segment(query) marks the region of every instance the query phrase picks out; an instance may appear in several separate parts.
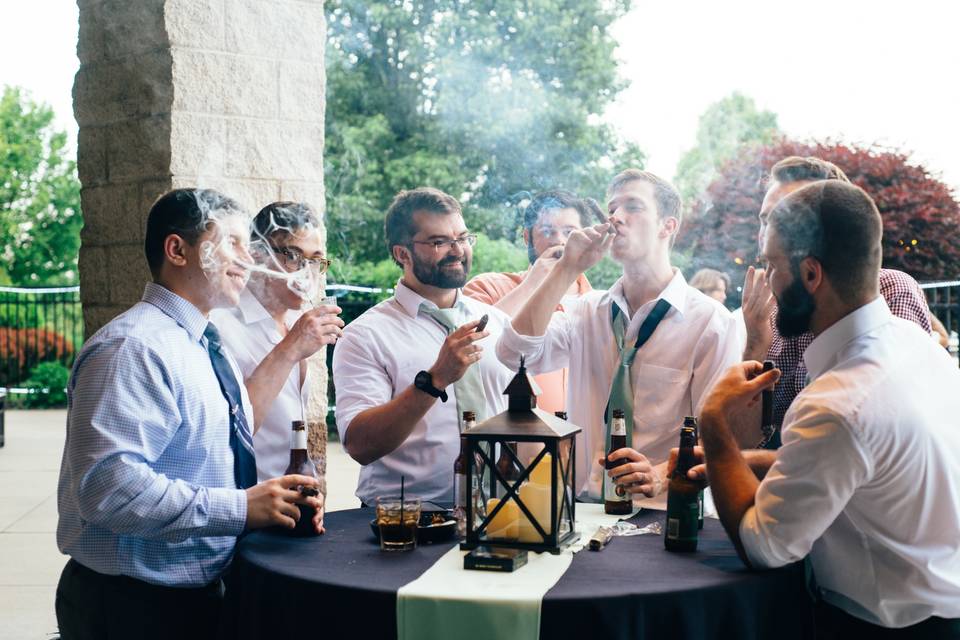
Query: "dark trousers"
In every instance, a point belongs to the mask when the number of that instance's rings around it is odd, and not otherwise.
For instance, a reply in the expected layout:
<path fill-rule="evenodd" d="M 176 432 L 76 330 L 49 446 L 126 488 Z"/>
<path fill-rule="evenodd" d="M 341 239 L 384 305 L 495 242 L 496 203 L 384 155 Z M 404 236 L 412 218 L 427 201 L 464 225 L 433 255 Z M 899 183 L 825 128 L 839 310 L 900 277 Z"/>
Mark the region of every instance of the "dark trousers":
<path fill-rule="evenodd" d="M 222 586 L 220 581 L 202 588 L 177 588 L 154 585 L 125 576 L 110 576 L 98 573 L 70 559 L 64 569 L 57 588 L 55 608 L 62 640 L 178 640 L 207 639 L 216 637 L 222 602 Z"/>
<path fill-rule="evenodd" d="M 906 628 L 892 629 L 872 624 L 849 614 L 844 611 L 821 600 L 815 607 L 816 634 L 817 640 L 852 640 L 856 638 L 866 638 L 872 640 L 890 640 L 899 639 L 922 640 L 960 640 L 960 619 L 947 619 L 932 617 Z"/>

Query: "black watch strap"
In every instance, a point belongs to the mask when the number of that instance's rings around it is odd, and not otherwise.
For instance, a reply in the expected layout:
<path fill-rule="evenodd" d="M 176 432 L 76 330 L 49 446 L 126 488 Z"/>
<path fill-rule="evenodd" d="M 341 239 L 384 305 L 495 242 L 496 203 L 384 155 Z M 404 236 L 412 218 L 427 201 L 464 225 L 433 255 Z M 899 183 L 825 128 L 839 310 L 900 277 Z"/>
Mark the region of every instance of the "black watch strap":
<path fill-rule="evenodd" d="M 442 402 L 446 402 L 448 398 L 447 393 L 443 390 L 439 389 L 433 385 L 432 375 L 427 371 L 419 371 L 415 377 L 414 382 L 414 387 L 430 395 L 435 398 L 440 398 Z"/>

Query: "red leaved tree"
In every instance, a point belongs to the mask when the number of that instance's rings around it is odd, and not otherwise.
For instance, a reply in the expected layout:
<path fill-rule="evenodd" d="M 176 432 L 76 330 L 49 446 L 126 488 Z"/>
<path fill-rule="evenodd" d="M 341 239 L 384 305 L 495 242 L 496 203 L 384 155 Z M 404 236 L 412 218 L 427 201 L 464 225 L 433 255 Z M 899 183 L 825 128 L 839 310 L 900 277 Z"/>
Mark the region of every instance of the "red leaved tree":
<path fill-rule="evenodd" d="M 801 143 L 782 139 L 772 145 L 747 149 L 725 165 L 703 195 L 692 206 L 677 241 L 677 249 L 690 254 L 693 270 L 708 266 L 728 272 L 736 285 L 742 283 L 747 266 L 753 262 L 757 252 L 758 215 L 765 190 L 764 179 L 777 161 L 791 155 L 814 156 L 833 162 L 874 199 L 884 221 L 883 262 L 885 267 L 903 270 L 921 282 L 960 277 L 960 207 L 950 188 L 921 166 L 910 164 L 904 152 L 876 147 L 863 148 L 837 143 Z"/>

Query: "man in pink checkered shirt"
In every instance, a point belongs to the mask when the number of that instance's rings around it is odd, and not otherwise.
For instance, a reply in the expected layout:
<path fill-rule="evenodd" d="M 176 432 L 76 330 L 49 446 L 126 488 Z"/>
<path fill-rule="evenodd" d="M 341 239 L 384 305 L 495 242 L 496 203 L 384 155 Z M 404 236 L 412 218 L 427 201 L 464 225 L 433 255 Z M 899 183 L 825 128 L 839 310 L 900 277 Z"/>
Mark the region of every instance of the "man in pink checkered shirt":
<path fill-rule="evenodd" d="M 776 324 L 776 304 L 763 270 L 749 267 L 743 291 L 743 315 L 747 333 L 747 340 L 744 355 L 745 360 L 772 360 L 782 373 L 774 392 L 773 432 L 764 434 L 763 448 L 777 448 L 780 444 L 780 429 L 785 413 L 793 400 L 806 384 L 807 371 L 802 356 L 815 337 L 809 332 L 790 338 L 781 336 Z M 770 211 L 784 197 L 809 183 L 820 180 L 838 180 L 850 183 L 844 172 L 832 163 L 813 157 L 802 158 L 794 156 L 783 159 L 772 167 L 768 187 L 759 216 L 760 224 L 759 238 L 763 239 Z M 894 315 L 915 322 L 930 334 L 931 330 L 929 311 L 925 297 L 917 282 L 906 273 L 889 269 L 880 269 L 879 290 Z"/>

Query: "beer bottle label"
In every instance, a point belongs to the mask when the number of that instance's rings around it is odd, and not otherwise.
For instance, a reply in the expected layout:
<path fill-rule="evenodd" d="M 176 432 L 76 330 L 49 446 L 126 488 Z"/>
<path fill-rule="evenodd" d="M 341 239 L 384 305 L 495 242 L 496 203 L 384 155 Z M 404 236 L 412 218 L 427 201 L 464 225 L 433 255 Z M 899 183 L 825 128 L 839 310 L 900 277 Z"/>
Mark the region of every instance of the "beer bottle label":
<path fill-rule="evenodd" d="M 455 506 L 460 507 L 465 507 L 468 499 L 466 478 L 465 474 L 455 473 Z"/>
<path fill-rule="evenodd" d="M 606 470 L 603 473 L 603 497 L 605 501 L 618 502 L 627 502 L 631 500 L 630 494 L 624 491 L 622 496 L 617 493 L 617 486 L 615 480 L 609 476 Z"/>
<path fill-rule="evenodd" d="M 291 432 L 291 444 L 290 446 L 291 450 L 299 449 L 303 450 L 307 450 L 307 436 L 305 428 L 300 430 L 295 430 Z"/>
<path fill-rule="evenodd" d="M 697 539 L 698 535 L 699 504 L 697 493 L 691 496 L 681 494 L 677 492 L 669 492 L 668 496 L 667 515 L 667 530 L 666 537 L 673 540 L 686 541 L 693 541 Z"/>

